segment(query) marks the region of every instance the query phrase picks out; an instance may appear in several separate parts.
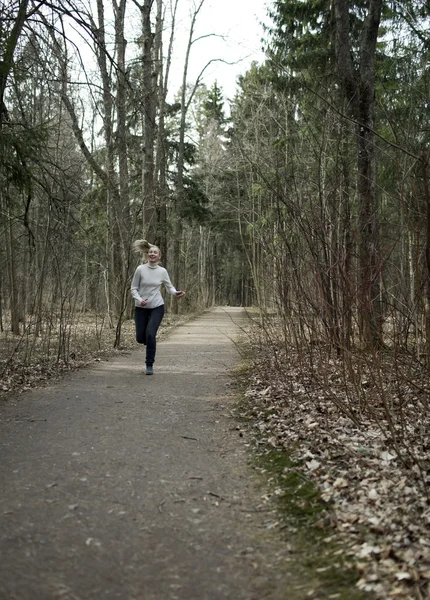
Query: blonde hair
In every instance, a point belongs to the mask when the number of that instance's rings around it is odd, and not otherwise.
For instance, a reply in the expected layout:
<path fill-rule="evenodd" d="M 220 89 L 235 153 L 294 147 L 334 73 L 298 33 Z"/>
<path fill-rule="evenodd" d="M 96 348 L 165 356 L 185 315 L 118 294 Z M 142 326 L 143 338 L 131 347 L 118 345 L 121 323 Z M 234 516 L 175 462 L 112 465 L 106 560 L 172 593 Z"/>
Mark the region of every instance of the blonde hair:
<path fill-rule="evenodd" d="M 161 257 L 161 252 L 159 248 L 155 245 L 150 243 L 146 240 L 142 239 L 144 240 L 136 240 L 133 244 L 133 249 L 135 252 L 139 252 L 143 254 L 143 258 L 146 259 L 149 252 L 149 250 L 153 248 L 157 250 L 159 254 L 160 259 Z"/>

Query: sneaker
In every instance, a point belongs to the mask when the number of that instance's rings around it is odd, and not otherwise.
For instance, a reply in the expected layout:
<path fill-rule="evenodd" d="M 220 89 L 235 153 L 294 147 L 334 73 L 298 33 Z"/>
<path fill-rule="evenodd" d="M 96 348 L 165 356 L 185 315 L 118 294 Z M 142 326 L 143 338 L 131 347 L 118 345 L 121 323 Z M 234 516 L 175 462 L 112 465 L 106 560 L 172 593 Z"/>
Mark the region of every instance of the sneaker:
<path fill-rule="evenodd" d="M 153 375 L 153 369 L 152 365 L 147 365 L 146 368 L 146 375 Z"/>

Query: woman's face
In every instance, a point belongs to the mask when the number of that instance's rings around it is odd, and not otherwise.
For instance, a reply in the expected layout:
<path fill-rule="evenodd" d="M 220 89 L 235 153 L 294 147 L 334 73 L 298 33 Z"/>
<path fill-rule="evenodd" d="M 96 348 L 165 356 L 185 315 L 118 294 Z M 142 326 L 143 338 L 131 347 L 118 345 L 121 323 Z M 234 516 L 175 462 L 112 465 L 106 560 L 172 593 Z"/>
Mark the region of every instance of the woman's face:
<path fill-rule="evenodd" d="M 148 252 L 148 260 L 150 264 L 157 264 L 160 258 L 160 252 L 158 248 L 156 247 L 151 247 Z"/>

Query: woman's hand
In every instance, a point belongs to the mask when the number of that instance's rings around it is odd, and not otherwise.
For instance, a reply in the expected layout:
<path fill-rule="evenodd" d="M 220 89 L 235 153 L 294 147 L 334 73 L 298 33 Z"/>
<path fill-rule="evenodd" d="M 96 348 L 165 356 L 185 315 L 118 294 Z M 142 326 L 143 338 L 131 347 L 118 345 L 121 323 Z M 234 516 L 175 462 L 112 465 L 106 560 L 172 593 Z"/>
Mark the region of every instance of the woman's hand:
<path fill-rule="evenodd" d="M 184 296 L 185 296 L 185 291 L 177 291 L 176 294 L 177 297 L 180 298 Z"/>
<path fill-rule="evenodd" d="M 140 305 L 141 307 L 145 307 L 148 301 L 148 299 L 142 299 L 140 303 Z"/>

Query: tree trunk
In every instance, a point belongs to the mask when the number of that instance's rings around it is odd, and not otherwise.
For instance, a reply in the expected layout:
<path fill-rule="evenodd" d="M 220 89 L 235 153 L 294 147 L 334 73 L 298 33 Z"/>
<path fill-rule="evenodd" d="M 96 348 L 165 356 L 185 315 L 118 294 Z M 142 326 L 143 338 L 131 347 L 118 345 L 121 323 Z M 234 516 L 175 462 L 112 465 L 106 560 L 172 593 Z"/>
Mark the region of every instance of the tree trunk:
<path fill-rule="evenodd" d="M 359 324 L 364 340 L 374 346 L 381 344 L 381 326 L 380 281 L 379 230 L 378 206 L 376 192 L 375 148 L 373 130 L 373 101 L 366 100 L 363 107 L 358 134 L 358 192 L 360 200 L 359 213 L 359 230 L 360 300 Z"/>
<path fill-rule="evenodd" d="M 179 286 L 180 272 L 180 258 L 182 230 L 182 223 L 181 212 L 183 203 L 184 191 L 184 174 L 185 152 L 185 141 L 186 119 L 187 112 L 189 105 L 186 96 L 187 79 L 190 55 L 193 41 L 194 31 L 196 20 L 199 12 L 205 0 L 200 0 L 199 4 L 193 13 L 190 28 L 186 53 L 182 80 L 181 97 L 181 108 L 177 165 L 177 184 L 174 205 L 174 217 L 175 221 L 173 249 L 173 275 L 174 285 Z M 178 314 L 178 304 L 175 300 L 171 309 L 174 314 Z"/>
<path fill-rule="evenodd" d="M 106 234 L 105 247 L 106 261 L 108 265 L 112 265 L 112 269 L 109 268 L 104 271 L 105 282 L 106 302 L 109 324 L 113 328 L 113 317 L 112 313 L 113 295 L 113 282 L 115 279 L 114 256 L 115 240 L 115 226 L 113 216 L 113 197 L 115 193 L 112 189 L 108 182 L 116 182 L 116 176 L 114 162 L 113 133 L 113 100 L 111 92 L 110 75 L 108 70 L 105 25 L 104 7 L 103 0 L 97 0 L 97 11 L 98 27 L 94 29 L 96 33 L 96 54 L 102 82 L 103 114 L 103 133 L 106 147 L 105 170 L 107 174 L 106 181 L 106 206 L 107 222 L 113 225 L 108 228 Z M 100 176 L 95 167 L 94 172 Z"/>
<path fill-rule="evenodd" d="M 421 162 L 423 179 L 424 193 L 427 213 L 426 234 L 426 265 L 427 269 L 426 286 L 426 324 L 426 349 L 427 367 L 430 371 L 430 188 L 428 178 L 428 157 L 423 155 Z"/>
<path fill-rule="evenodd" d="M 122 320 L 125 312 L 129 297 L 128 290 L 129 273 L 130 269 L 129 260 L 131 241 L 133 234 L 129 211 L 129 181 L 127 135 L 126 112 L 126 88 L 127 84 L 125 59 L 126 43 L 124 31 L 126 0 L 122 0 L 118 3 L 113 0 L 115 19 L 115 40 L 118 66 L 117 73 L 117 86 L 116 104 L 117 114 L 117 132 L 119 183 L 119 192 L 115 197 L 114 214 L 115 228 L 118 238 L 114 240 L 114 273 L 116 277 L 116 293 L 114 297 L 116 301 L 115 311 L 117 316 L 116 333 L 114 346 L 119 347 L 121 343 Z"/>
<path fill-rule="evenodd" d="M 16 277 L 14 242 L 12 213 L 10 203 L 10 199 L 6 192 L 5 199 L 5 212 L 7 221 L 6 226 L 6 237 L 5 244 L 7 268 L 9 283 L 9 301 L 11 328 L 12 333 L 16 335 L 20 335 L 18 296 L 18 289 Z"/>
<path fill-rule="evenodd" d="M 350 172 L 346 157 L 348 156 L 347 149 L 347 142 L 345 138 L 342 144 L 343 150 L 342 154 L 341 175 L 342 180 L 341 193 L 341 221 L 340 225 L 341 235 L 339 235 L 340 244 L 339 251 L 342 257 L 340 267 L 341 271 L 340 278 L 343 283 L 342 300 L 342 344 L 343 348 L 350 350 L 353 337 L 353 295 L 350 283 L 351 279 L 351 268 L 352 246 L 350 197 L 351 193 L 350 176 Z"/>
<path fill-rule="evenodd" d="M 376 47 L 383 0 L 370 0 L 367 17 L 364 24 L 359 55 L 359 69 L 354 68 L 352 46 L 350 38 L 348 4 L 345 0 L 334 0 L 336 24 L 336 51 L 339 77 L 345 94 L 358 125 L 357 140 L 357 154 L 359 209 L 358 225 L 359 235 L 359 283 L 358 314 L 361 336 L 364 343 L 370 346 L 380 345 L 382 341 L 382 320 L 380 296 L 381 267 L 379 253 L 379 221 L 376 191 L 375 147 L 373 130 L 374 126 L 375 62 Z"/>
<path fill-rule="evenodd" d="M 173 10 L 171 32 L 167 55 L 165 63 L 164 64 L 163 39 L 163 0 L 157 0 L 157 15 L 155 41 L 155 65 L 157 65 L 157 78 L 158 84 L 157 88 L 158 108 L 158 124 L 155 157 L 154 177 L 156 182 L 156 196 L 157 214 L 156 218 L 157 228 L 155 236 L 161 251 L 163 258 L 164 264 L 167 268 L 167 205 L 168 199 L 166 133 L 165 128 L 166 104 L 166 94 L 172 54 L 176 16 L 178 0 L 176 0 Z"/>
<path fill-rule="evenodd" d="M 145 0 L 141 7 L 143 42 L 143 52 L 142 59 L 143 73 L 142 77 L 143 89 L 143 146 L 142 169 L 143 225 L 143 236 L 155 244 L 156 218 L 154 175 L 154 148 L 156 132 L 155 118 L 156 114 L 156 94 L 157 72 L 154 57 L 154 35 L 151 29 L 151 11 L 153 0 Z"/>

